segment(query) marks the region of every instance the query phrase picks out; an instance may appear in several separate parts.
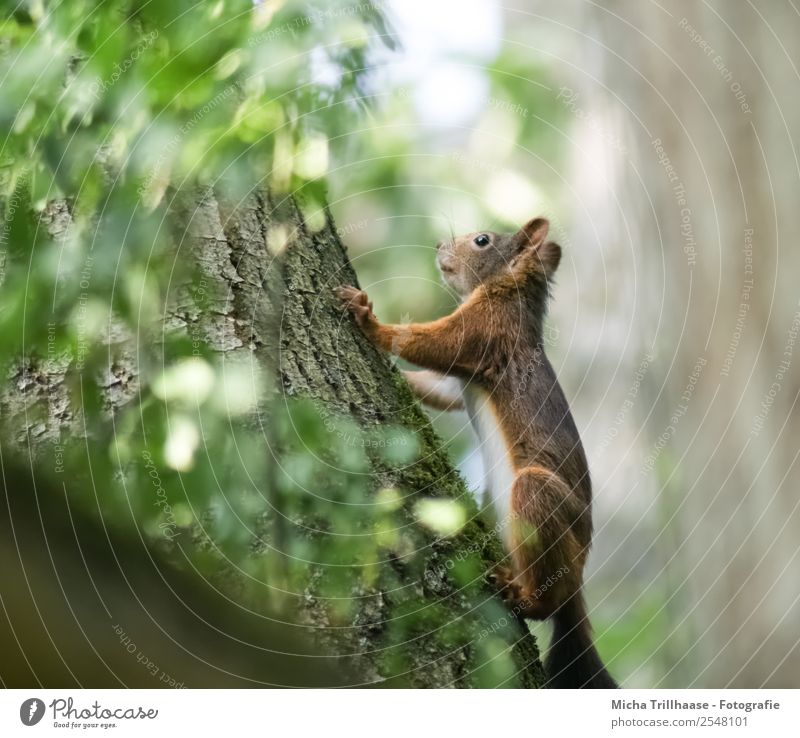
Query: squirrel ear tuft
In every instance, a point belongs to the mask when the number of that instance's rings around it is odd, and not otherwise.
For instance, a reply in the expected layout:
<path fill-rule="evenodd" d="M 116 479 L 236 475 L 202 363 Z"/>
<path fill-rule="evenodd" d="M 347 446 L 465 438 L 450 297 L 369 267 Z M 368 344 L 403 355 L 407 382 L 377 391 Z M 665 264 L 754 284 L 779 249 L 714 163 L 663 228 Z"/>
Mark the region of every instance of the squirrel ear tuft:
<path fill-rule="evenodd" d="M 546 218 L 538 217 L 527 222 L 520 230 L 517 235 L 518 240 L 521 248 L 530 248 L 537 249 L 545 242 L 549 229 L 549 222 Z"/>
<path fill-rule="evenodd" d="M 546 240 L 549 229 L 549 221 L 541 216 L 527 222 L 516 235 L 518 247 L 518 253 L 521 257 L 526 252 L 541 265 L 548 280 L 552 278 L 559 264 L 561 257 L 561 247 L 557 244 Z"/>
<path fill-rule="evenodd" d="M 546 278 L 550 280 L 558 267 L 562 253 L 561 247 L 556 242 L 546 242 L 537 248 L 536 253 L 540 260 L 545 272 Z"/>

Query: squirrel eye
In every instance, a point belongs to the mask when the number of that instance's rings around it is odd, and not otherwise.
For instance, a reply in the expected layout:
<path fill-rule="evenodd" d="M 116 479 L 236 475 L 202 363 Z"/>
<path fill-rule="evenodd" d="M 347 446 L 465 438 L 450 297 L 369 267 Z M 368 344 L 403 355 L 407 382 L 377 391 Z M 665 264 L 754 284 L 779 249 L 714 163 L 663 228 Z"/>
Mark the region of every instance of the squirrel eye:
<path fill-rule="evenodd" d="M 480 247 L 485 247 L 490 243 L 490 239 L 488 235 L 484 234 L 480 234 L 474 238 L 474 244 Z"/>

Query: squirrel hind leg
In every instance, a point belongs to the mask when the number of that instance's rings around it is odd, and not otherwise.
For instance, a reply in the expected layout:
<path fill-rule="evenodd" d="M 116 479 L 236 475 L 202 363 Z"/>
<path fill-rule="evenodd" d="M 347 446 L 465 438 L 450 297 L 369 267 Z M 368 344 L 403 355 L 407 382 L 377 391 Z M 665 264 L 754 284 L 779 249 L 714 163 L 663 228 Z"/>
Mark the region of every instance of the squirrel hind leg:
<path fill-rule="evenodd" d="M 545 620 L 553 614 L 554 609 L 548 599 L 542 597 L 532 588 L 528 577 L 518 577 L 511 567 L 500 567 L 495 570 L 491 578 L 499 590 L 501 597 L 513 615 L 522 618 L 536 620 Z"/>
<path fill-rule="evenodd" d="M 618 686 L 606 669 L 592 640 L 590 624 L 581 592 L 582 575 L 589 543 L 589 526 L 579 499 L 558 475 L 539 467 L 527 467 L 518 474 L 512 489 L 512 509 L 514 513 L 512 557 L 516 571 L 515 579 L 530 591 L 533 586 L 533 600 L 537 605 L 528 613 L 523 611 L 523 617 L 551 616 L 554 626 L 553 639 L 545 664 L 548 679 L 547 686 L 557 688 L 613 688 Z"/>
<path fill-rule="evenodd" d="M 558 475 L 542 467 L 532 466 L 520 470 L 512 486 L 511 505 L 513 516 L 511 528 L 511 555 L 516 582 L 522 593 L 536 604 L 526 610 L 532 614 L 524 616 L 539 619 L 549 618 L 564 601 L 580 590 L 589 541 L 581 542 L 572 523 L 580 517 L 580 503 L 564 480 Z"/>

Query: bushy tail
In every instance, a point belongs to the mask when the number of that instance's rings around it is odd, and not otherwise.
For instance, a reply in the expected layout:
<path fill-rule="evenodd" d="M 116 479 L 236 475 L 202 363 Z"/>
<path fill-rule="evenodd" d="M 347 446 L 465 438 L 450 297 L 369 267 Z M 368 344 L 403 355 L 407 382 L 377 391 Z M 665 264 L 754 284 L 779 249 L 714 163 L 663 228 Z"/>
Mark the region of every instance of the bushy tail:
<path fill-rule="evenodd" d="M 548 678 L 546 686 L 550 688 L 617 688 L 618 686 L 606 669 L 593 643 L 591 636 L 591 629 L 581 594 L 578 593 L 560 607 L 552 617 L 554 625 L 553 639 L 545 663 L 545 668 Z"/>

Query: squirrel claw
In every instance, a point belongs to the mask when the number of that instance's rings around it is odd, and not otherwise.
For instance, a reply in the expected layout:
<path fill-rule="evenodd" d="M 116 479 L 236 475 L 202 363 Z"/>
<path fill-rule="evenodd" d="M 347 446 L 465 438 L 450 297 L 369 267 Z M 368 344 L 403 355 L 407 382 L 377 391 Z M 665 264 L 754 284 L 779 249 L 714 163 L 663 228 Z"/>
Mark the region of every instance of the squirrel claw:
<path fill-rule="evenodd" d="M 515 578 L 513 570 L 508 567 L 498 567 L 487 576 L 487 580 L 498 590 L 498 595 L 512 613 L 518 617 L 539 620 L 546 619 L 553 612 L 547 608 L 547 603 L 541 602 L 538 598 L 527 586 L 523 585 Z"/>
<path fill-rule="evenodd" d="M 507 567 L 497 567 L 487 575 L 487 582 L 499 590 L 506 590 L 513 581 L 514 579 L 512 571 Z"/>
<path fill-rule="evenodd" d="M 364 329 L 376 320 L 372 310 L 372 303 L 365 292 L 353 286 L 341 286 L 334 289 L 334 293 L 339 299 L 343 306 L 348 309 L 353 316 L 359 326 Z"/>
<path fill-rule="evenodd" d="M 333 292 L 345 306 L 349 306 L 353 304 L 366 304 L 367 296 L 363 291 L 355 287 L 348 285 L 343 285 L 334 288 Z"/>

